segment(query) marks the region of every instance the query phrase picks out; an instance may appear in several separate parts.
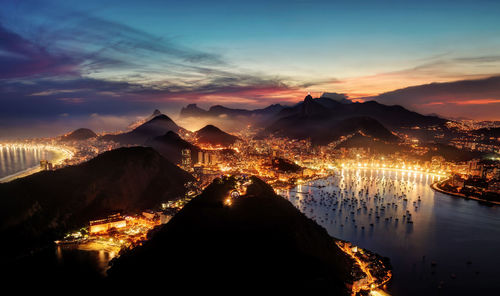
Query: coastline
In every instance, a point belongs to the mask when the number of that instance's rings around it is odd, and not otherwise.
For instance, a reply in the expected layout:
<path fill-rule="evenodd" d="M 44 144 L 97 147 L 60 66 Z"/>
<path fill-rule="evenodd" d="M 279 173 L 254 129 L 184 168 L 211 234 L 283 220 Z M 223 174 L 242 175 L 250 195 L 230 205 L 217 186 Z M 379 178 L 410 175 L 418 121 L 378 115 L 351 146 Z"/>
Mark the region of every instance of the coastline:
<path fill-rule="evenodd" d="M 441 193 L 455 197 L 464 198 L 464 199 L 473 200 L 483 203 L 488 203 L 486 204 L 492 205 L 499 206 L 500 202 L 491 201 L 478 198 L 470 196 L 467 196 L 463 194 L 452 192 L 446 191 L 440 188 L 438 185 L 442 181 L 438 181 L 431 184 L 430 187 L 434 190 Z"/>
<path fill-rule="evenodd" d="M 0 178 L 0 183 L 5 183 L 10 182 L 16 179 L 26 177 L 28 176 L 39 172 L 42 171 L 39 165 L 35 165 L 37 166 L 30 167 L 7 176 Z M 47 149 L 47 151 L 51 151 L 53 152 L 55 156 L 51 159 L 49 161 L 59 165 L 60 164 L 64 162 L 67 158 L 65 154 L 55 149 Z"/>
<path fill-rule="evenodd" d="M 353 267 L 352 272 L 357 269 L 365 275 L 357 278 L 353 278 L 353 282 L 347 286 L 351 291 L 351 296 L 366 295 L 370 294 L 371 295 L 389 295 L 385 285 L 391 281 L 393 276 L 392 272 L 393 272 L 389 257 L 382 256 L 381 254 L 359 247 L 351 242 L 329 234 L 334 241 L 336 246 L 343 252 L 345 256 L 353 261 Z M 330 173 L 324 176 L 315 176 L 304 180 L 299 184 L 289 185 L 273 189 L 279 196 L 290 202 L 288 198 L 280 194 L 283 191 L 290 191 L 295 189 L 299 186 L 307 186 L 316 187 L 312 183 L 319 180 L 326 180 L 339 172 L 336 171 L 331 171 Z M 373 271 L 370 266 L 374 264 L 380 264 L 383 275 L 379 273 L 375 276 Z M 361 255 L 359 255 L 364 253 L 368 253 L 377 258 L 377 260 L 369 261 Z M 318 223 L 315 219 L 309 218 L 319 225 L 326 230 L 323 226 Z M 357 250 L 354 252 L 351 250 L 354 246 Z M 301 211 L 301 213 L 305 215 L 306 213 Z"/>
<path fill-rule="evenodd" d="M 0 183 L 6 183 L 12 181 L 16 179 L 25 177 L 36 173 L 41 171 L 41 169 L 39 165 L 36 166 L 32 167 L 31 167 L 21 171 L 15 173 L 4 177 L 0 179 Z"/>

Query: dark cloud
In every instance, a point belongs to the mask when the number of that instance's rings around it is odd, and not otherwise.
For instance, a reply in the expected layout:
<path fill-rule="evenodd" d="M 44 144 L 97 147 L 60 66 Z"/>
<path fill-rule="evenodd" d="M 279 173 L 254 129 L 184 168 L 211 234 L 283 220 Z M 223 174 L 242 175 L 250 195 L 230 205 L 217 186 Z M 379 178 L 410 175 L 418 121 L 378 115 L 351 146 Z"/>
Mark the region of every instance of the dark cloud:
<path fill-rule="evenodd" d="M 454 61 L 458 62 L 477 63 L 489 63 L 500 62 L 500 55 L 493 55 L 491 56 L 487 56 L 471 57 L 467 57 L 455 58 Z"/>
<path fill-rule="evenodd" d="M 84 116 L 94 113 L 113 115 L 147 113 L 153 108 L 167 105 L 171 109 L 179 108 L 187 102 L 200 100 L 204 96 L 237 96 L 242 93 L 256 100 L 265 99 L 258 94 L 293 89 L 282 79 L 266 75 L 241 73 L 223 60 L 220 55 L 188 48 L 178 44 L 172 39 L 158 37 L 125 25 L 101 19 L 80 13 L 72 13 L 57 17 L 57 23 L 48 22 L 21 34 L 0 25 L 0 96 L 0 115 L 3 119 L 0 126 L 19 124 L 14 121 L 40 119 L 53 120 L 63 114 L 67 117 Z"/>
<path fill-rule="evenodd" d="M 50 53 L 48 49 L 40 45 L 27 40 L 15 33 L 8 30 L 0 24 L 0 79 L 25 77 L 35 75 L 49 75 L 72 74 L 77 73 L 80 62 L 82 62 L 67 55 Z"/>
<path fill-rule="evenodd" d="M 443 83 L 434 83 L 410 87 L 384 93 L 369 99 L 374 99 L 384 104 L 393 105 L 401 105 L 407 108 L 424 113 L 436 113 L 451 117 L 465 116 L 469 115 L 470 118 L 500 120 L 500 76 L 494 76 L 489 78 L 470 80 L 465 80 Z"/>

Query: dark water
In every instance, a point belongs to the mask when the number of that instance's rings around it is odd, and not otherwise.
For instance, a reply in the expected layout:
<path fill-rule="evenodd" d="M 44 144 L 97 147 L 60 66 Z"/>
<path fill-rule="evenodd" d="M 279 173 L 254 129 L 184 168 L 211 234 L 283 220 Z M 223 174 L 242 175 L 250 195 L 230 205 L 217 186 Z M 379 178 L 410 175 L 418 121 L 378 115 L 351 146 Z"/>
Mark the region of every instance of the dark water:
<path fill-rule="evenodd" d="M 0 179 L 25 170 L 39 165 L 41 160 L 45 159 L 50 161 L 56 157 L 56 153 L 52 151 L 39 148 L 8 147 L 0 146 Z"/>
<path fill-rule="evenodd" d="M 389 257 L 393 266 L 393 278 L 386 290 L 392 295 L 500 295 L 500 207 L 483 205 L 475 201 L 452 197 L 433 191 L 429 186 L 435 179 L 431 176 L 416 174 L 403 174 L 399 172 L 367 170 L 351 171 L 346 170 L 326 179 L 312 182 L 282 194 L 307 215 L 326 228 L 332 236 L 352 242 L 359 246 Z M 11 270 L 14 278 L 41 279 L 46 283 L 59 284 L 99 283 L 103 278 L 111 255 L 103 251 L 84 251 L 66 247 L 62 248 L 50 248 L 17 264 Z M 356 200 L 366 201 L 366 210 L 359 206 L 350 209 L 346 198 L 354 196 Z M 411 213 L 412 224 L 408 224 L 403 217 L 407 210 Z M 376 219 L 375 206 L 386 205 L 385 211 L 377 210 L 380 219 Z M 377 192 L 384 197 L 384 201 L 373 199 Z M 368 196 L 359 194 L 360 189 L 369 190 Z M 407 201 L 398 197 L 405 192 Z"/>
<path fill-rule="evenodd" d="M 500 207 L 487 206 L 474 201 L 457 198 L 435 192 L 429 186 L 435 179 L 424 174 L 410 174 L 392 171 L 358 170 L 337 172 L 334 177 L 309 183 L 282 194 L 307 215 L 326 228 L 332 236 L 352 242 L 360 247 L 368 249 L 390 258 L 393 266 L 393 278 L 387 289 L 391 295 L 500 295 Z M 358 213 L 359 205 L 349 208 L 349 202 L 345 201 L 346 197 L 352 197 L 352 191 L 355 198 L 366 202 L 366 210 L 362 208 Z M 407 210 L 411 212 L 413 224 L 408 224 L 403 217 Z M 375 206 L 385 204 L 385 211 L 378 210 L 379 220 L 376 219 Z M 343 198 L 339 197 L 339 185 L 348 190 Z M 372 197 L 378 192 L 384 197 L 384 201 L 376 200 Z M 363 188 L 370 190 L 368 196 L 364 194 L 360 198 L 359 191 Z M 407 194 L 407 202 L 393 194 L 400 196 L 403 192 Z M 328 194 L 336 191 L 336 196 Z M 323 188 L 314 187 L 322 184 Z M 373 215 L 369 216 L 371 207 Z M 384 220 L 391 217 L 389 221 Z"/>
<path fill-rule="evenodd" d="M 115 255 L 104 251 L 94 251 L 80 250 L 73 246 L 54 246 L 47 248 L 32 255 L 17 260 L 8 266 L 9 273 L 7 276 L 8 282 L 17 282 L 21 279 L 44 286 L 44 288 L 52 286 L 64 288 L 71 287 L 79 287 L 83 284 L 97 286 L 104 281 L 109 262 Z"/>

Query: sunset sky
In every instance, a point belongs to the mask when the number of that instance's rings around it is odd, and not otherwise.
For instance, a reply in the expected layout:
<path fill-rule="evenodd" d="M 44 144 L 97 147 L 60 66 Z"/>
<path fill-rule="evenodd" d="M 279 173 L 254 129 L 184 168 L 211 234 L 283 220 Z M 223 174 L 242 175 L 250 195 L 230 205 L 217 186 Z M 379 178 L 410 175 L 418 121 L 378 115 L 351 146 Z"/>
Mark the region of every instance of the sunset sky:
<path fill-rule="evenodd" d="M 76 125 L 80 122 L 111 129 L 121 127 L 133 117 L 150 113 L 155 107 L 175 115 L 186 103 L 196 103 L 204 108 L 217 103 L 232 107 L 255 108 L 279 102 L 291 104 L 300 100 L 309 92 L 316 96 L 324 92 L 346 93 L 351 99 L 367 100 L 380 94 L 403 88 L 437 82 L 461 82 L 419 87 L 374 98 L 386 104 L 399 104 L 424 114 L 435 113 L 448 117 L 500 120 L 500 78 L 500 48 L 500 1 L 372 1 L 123 1 L 30 1 L 0 0 L 0 129 L 18 132 L 28 121 L 50 130 L 51 123 L 60 122 Z"/>

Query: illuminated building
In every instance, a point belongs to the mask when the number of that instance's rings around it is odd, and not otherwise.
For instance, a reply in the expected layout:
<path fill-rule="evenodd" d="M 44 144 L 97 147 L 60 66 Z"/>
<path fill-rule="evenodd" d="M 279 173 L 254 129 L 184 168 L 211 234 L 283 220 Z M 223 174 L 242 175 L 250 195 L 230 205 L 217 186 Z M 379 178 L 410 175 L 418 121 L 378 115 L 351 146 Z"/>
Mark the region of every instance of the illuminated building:
<path fill-rule="evenodd" d="M 176 211 L 172 209 L 168 209 L 163 211 L 159 214 L 161 224 L 165 224 L 169 222 L 171 218 L 175 215 Z"/>
<path fill-rule="evenodd" d="M 145 211 L 141 214 L 147 219 L 153 220 L 155 217 L 155 213 L 151 211 Z"/>
<path fill-rule="evenodd" d="M 201 151 L 199 151 L 198 154 L 198 164 L 209 165 L 216 165 L 218 162 L 218 158 L 216 154 L 211 152 Z"/>
<path fill-rule="evenodd" d="M 105 219 L 90 221 L 89 233 L 93 234 L 97 233 L 106 232 L 112 228 L 119 228 L 126 227 L 126 220 L 119 214 L 114 214 L 116 215 L 112 215 Z"/>
<path fill-rule="evenodd" d="M 189 149 L 183 149 L 182 152 L 182 166 L 185 168 L 191 168 L 192 163 L 191 156 L 191 150 Z"/>

